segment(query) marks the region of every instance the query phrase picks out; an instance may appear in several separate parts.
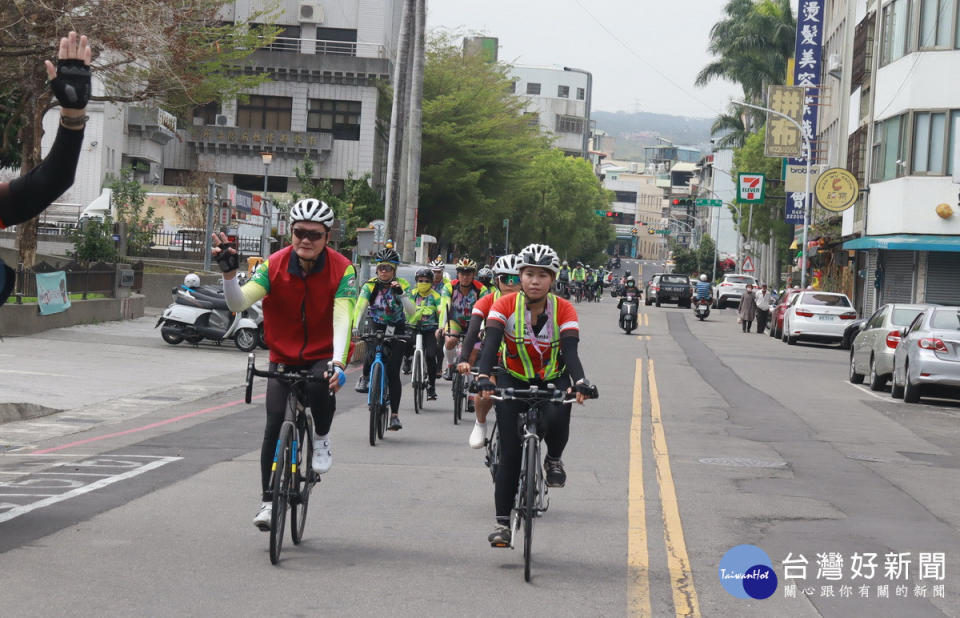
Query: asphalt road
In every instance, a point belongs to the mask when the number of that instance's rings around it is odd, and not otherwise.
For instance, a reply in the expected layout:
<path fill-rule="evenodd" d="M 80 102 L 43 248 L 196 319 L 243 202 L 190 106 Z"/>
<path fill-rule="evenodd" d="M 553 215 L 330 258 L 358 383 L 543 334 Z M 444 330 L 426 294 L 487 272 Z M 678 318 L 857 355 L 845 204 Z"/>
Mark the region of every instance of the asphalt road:
<path fill-rule="evenodd" d="M 314 490 L 304 544 L 286 546 L 279 566 L 270 566 L 266 536 L 250 524 L 259 501 L 258 450 L 262 427 L 262 383 L 252 406 L 241 403 L 244 355 L 233 348 L 167 346 L 150 320 L 63 329 L 25 338 L 6 338 L 0 395 L 64 410 L 44 418 L 0 425 L 0 606 L 4 615 L 122 616 L 241 615 L 433 616 L 545 615 L 558 616 L 685 615 L 722 616 L 960 616 L 958 469 L 960 462 L 960 402 L 929 400 L 914 406 L 846 383 L 846 353 L 816 344 L 788 346 L 764 336 L 740 333 L 733 311 L 716 311 L 703 323 L 683 309 L 642 307 L 640 327 L 631 336 L 617 331 L 613 299 L 579 306 L 584 364 L 602 399 L 576 408 L 565 458 L 568 486 L 552 491 L 550 510 L 536 525 L 532 583 L 523 583 L 521 551 L 490 549 L 485 539 L 493 524 L 492 485 L 480 452 L 467 448 L 470 423 L 453 426 L 448 383 L 440 382 L 440 399 L 415 416 L 407 392 L 400 411 L 405 427 L 374 448 L 366 443 L 366 412 L 361 394 L 343 390 L 333 428 L 334 468 Z M 768 554 L 780 585 L 768 600 L 737 599 L 722 588 L 717 569 L 725 552 L 740 544 L 756 545 Z M 878 553 L 875 577 L 851 577 L 851 556 Z M 885 577 L 885 553 L 909 553 L 908 576 Z M 806 578 L 786 580 L 783 562 L 789 556 L 808 560 Z M 942 580 L 931 569 L 919 552 L 945 554 Z M 818 563 L 832 552 L 842 559 L 840 579 L 829 579 L 837 561 Z M 879 585 L 889 585 L 889 598 L 879 598 Z M 793 599 L 786 584 L 801 584 Z"/>

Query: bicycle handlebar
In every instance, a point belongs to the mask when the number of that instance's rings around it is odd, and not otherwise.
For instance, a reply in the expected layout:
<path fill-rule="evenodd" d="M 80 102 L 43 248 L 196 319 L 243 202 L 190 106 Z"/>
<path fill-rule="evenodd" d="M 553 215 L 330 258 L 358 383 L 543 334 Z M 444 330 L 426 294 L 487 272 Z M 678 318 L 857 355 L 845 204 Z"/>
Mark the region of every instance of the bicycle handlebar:
<path fill-rule="evenodd" d="M 328 382 L 334 371 L 332 360 L 327 365 L 327 371 L 318 376 L 308 369 L 286 370 L 286 365 L 278 364 L 278 371 L 260 370 L 255 367 L 255 353 L 251 352 L 248 356 L 246 375 L 245 403 L 251 403 L 252 397 L 253 377 L 262 377 L 278 379 L 290 384 L 300 381 L 309 382 Z"/>
<path fill-rule="evenodd" d="M 566 391 L 550 384 L 545 388 L 540 388 L 536 386 L 532 386 L 528 389 L 516 389 L 511 387 L 494 389 L 495 394 L 490 397 L 498 401 L 509 401 L 513 400 L 532 401 L 546 401 L 554 403 L 558 403 L 567 404 L 576 402 L 576 397 L 569 399 L 565 398 Z M 595 384 L 590 386 L 590 393 L 585 397 L 588 399 L 595 399 L 599 398 L 599 392 Z"/>

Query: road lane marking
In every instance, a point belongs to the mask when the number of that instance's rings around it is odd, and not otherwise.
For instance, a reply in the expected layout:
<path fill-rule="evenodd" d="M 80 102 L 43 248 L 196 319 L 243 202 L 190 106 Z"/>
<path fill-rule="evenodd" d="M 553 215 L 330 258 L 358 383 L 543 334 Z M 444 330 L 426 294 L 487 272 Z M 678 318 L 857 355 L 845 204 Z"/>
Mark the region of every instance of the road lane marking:
<path fill-rule="evenodd" d="M 77 441 L 55 447 L 34 451 L 31 455 L 39 455 L 46 454 L 81 445 L 140 432 L 159 427 L 204 414 L 234 406 L 244 403 L 244 400 L 236 400 L 189 413 L 161 421 L 156 422 L 146 425 L 122 431 Z M 254 400 L 265 398 L 265 393 L 253 397 Z"/>
<path fill-rule="evenodd" d="M 661 501 L 665 543 L 676 615 L 697 617 L 701 616 L 691 565 L 686 549 L 675 486 L 674 484 L 662 419 L 653 359 L 648 359 L 648 375 L 651 410 L 652 441 Z"/>
<path fill-rule="evenodd" d="M 0 524 L 35 510 L 48 506 L 85 494 L 110 485 L 117 482 L 129 479 L 165 465 L 183 459 L 182 457 L 163 457 L 147 463 L 137 469 L 129 470 L 120 474 L 100 479 L 88 484 L 57 495 L 48 495 L 45 499 L 12 508 L 4 512 L 0 512 Z M 35 497 L 42 494 L 24 494 Z M 21 494 L 6 494 L 3 496 L 12 496 Z"/>
<path fill-rule="evenodd" d="M 856 385 L 851 383 L 847 380 L 843 380 L 844 383 L 864 393 L 880 400 L 889 402 L 893 401 L 895 402 L 891 396 L 884 396 L 872 391 L 867 388 L 860 385 Z"/>
<path fill-rule="evenodd" d="M 649 326 L 649 322 L 648 315 L 649 314 L 645 313 L 643 315 L 644 322 L 644 326 Z"/>
<path fill-rule="evenodd" d="M 630 437 L 628 507 L 628 608 L 631 615 L 645 617 L 652 616 L 650 600 L 648 543 L 645 516 L 646 512 L 642 460 L 642 396 L 643 360 L 637 358 L 636 363 L 633 396 L 633 411 L 630 428 Z"/>

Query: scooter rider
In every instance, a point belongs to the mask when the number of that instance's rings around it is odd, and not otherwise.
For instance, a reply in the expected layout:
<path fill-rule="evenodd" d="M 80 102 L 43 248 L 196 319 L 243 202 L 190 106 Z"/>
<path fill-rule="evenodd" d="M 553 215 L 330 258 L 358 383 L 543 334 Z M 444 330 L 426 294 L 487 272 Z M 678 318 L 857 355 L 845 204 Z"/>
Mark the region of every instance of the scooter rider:
<path fill-rule="evenodd" d="M 279 363 L 294 368 L 307 368 L 316 375 L 325 375 L 330 361 L 335 368 L 327 383 L 311 383 L 306 390 L 315 425 L 315 450 L 311 465 L 317 473 L 327 472 L 332 464 L 332 452 L 328 436 L 336 405 L 335 394 L 345 382 L 344 368 L 347 360 L 356 290 L 356 272 L 349 259 L 327 246 L 328 235 L 334 220 L 334 211 L 319 199 L 307 198 L 295 203 L 290 212 L 292 244 L 271 255 L 258 267 L 249 283 L 241 288 L 237 280 L 238 256 L 235 248 L 223 233 L 213 235 L 214 246 L 212 254 L 223 272 L 224 295 L 229 308 L 236 312 L 246 309 L 262 298 L 266 342 L 270 352 L 270 370 L 275 371 Z M 267 384 L 266 403 L 267 420 L 261 450 L 261 478 L 264 497 L 253 523 L 262 530 L 270 530 L 271 506 L 267 490 L 277 438 L 283 421 L 289 389 L 279 380 L 270 379 Z"/>
<path fill-rule="evenodd" d="M 639 302 L 640 291 L 637 288 L 633 277 L 627 277 L 624 286 L 621 296 L 618 302 L 617 308 L 620 309 L 629 295 L 633 296 L 632 302 Z"/>
<path fill-rule="evenodd" d="M 705 274 L 701 274 L 696 285 L 696 299 L 697 301 L 705 299 L 709 301 L 712 296 L 712 288 L 708 280 L 708 276 Z"/>

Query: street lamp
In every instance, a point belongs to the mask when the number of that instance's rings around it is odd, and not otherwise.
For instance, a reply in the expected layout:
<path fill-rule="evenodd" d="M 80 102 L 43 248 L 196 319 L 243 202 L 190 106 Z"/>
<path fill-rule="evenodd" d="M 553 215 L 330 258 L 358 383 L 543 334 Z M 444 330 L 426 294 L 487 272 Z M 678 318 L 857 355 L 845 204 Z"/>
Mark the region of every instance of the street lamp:
<path fill-rule="evenodd" d="M 261 202 L 261 214 L 263 218 L 261 245 L 261 253 L 264 260 L 268 257 L 270 246 L 271 218 L 268 211 L 267 200 L 269 166 L 272 164 L 273 154 L 268 152 L 262 152 L 261 156 L 264 167 L 264 183 L 263 196 Z"/>
<path fill-rule="evenodd" d="M 809 224 L 811 209 L 810 183 L 811 177 L 811 159 L 812 155 L 809 137 L 804 132 L 800 124 L 790 116 L 772 109 L 743 102 L 732 101 L 736 105 L 741 105 L 761 111 L 765 111 L 786 119 L 796 126 L 804 143 L 806 167 L 804 203 L 803 245 L 801 249 L 801 289 L 806 289 L 806 273 L 808 265 L 807 256 L 807 248 Z"/>

